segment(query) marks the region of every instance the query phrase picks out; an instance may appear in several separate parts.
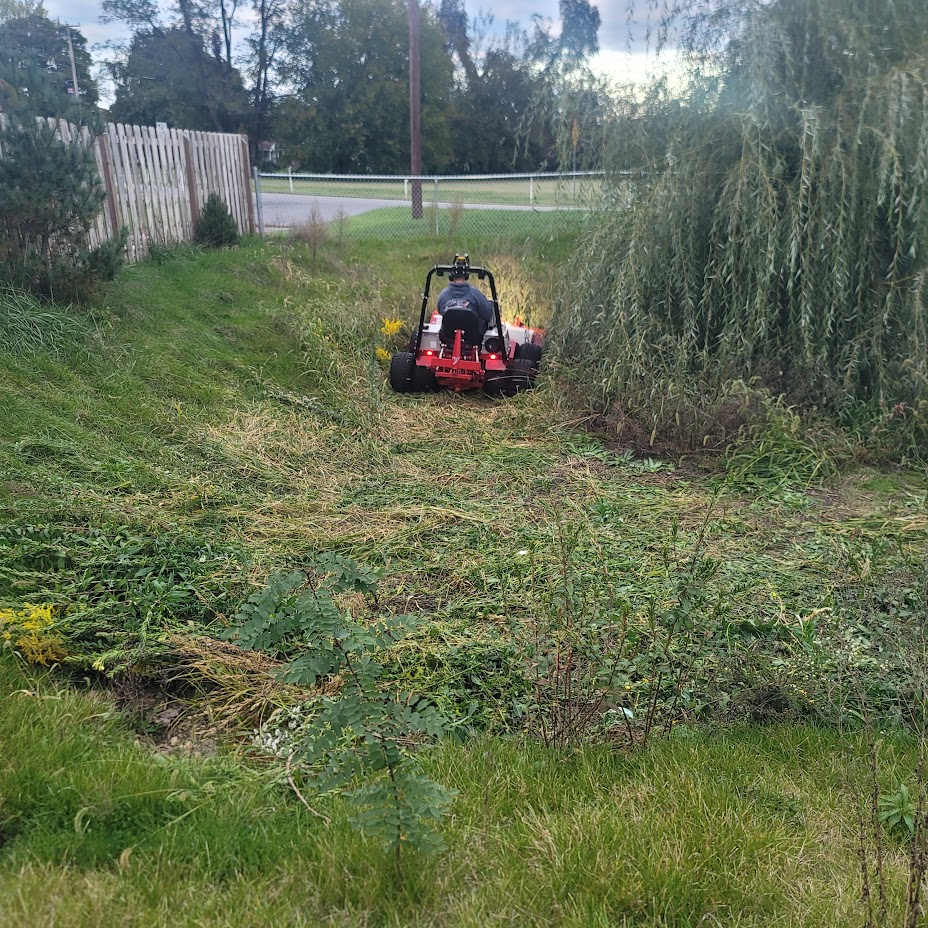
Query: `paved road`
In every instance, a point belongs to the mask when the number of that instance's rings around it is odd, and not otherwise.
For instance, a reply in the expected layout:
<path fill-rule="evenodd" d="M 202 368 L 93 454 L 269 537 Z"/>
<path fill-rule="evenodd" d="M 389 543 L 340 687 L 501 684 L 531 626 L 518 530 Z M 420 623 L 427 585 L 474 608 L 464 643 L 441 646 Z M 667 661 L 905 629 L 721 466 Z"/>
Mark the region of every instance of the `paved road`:
<path fill-rule="evenodd" d="M 315 204 L 323 221 L 332 221 L 340 211 L 346 216 L 351 216 L 386 207 L 409 206 L 409 201 L 394 199 L 374 199 L 343 197 L 311 196 L 298 194 L 261 193 L 265 228 L 288 228 L 300 225 L 306 221 Z M 533 211 L 549 211 L 554 207 L 539 207 L 485 204 L 464 204 L 464 209 L 483 210 Z M 439 202 L 439 208 L 450 208 L 452 204 Z"/>
<path fill-rule="evenodd" d="M 345 197 L 310 196 L 295 194 L 262 193 L 261 197 L 264 217 L 264 223 L 267 228 L 287 228 L 300 225 L 307 220 L 312 209 L 316 207 L 323 221 L 332 221 L 340 211 L 346 216 L 352 216 L 380 208 L 402 206 L 407 205 L 405 200 L 383 199 L 369 199 Z"/>

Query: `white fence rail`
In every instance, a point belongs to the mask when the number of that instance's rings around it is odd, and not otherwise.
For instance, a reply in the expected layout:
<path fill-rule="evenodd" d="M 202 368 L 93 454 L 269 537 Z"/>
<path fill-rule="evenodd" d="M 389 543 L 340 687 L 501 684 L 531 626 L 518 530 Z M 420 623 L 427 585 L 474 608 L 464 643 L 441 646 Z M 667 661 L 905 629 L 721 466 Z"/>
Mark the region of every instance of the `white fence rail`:
<path fill-rule="evenodd" d="M 434 175 L 415 177 L 407 175 L 348 175 L 285 172 L 255 174 L 257 194 L 264 225 L 272 229 L 293 228 L 327 222 L 337 234 L 358 237 L 389 235 L 463 238 L 469 236 L 538 234 L 579 225 L 591 211 L 602 204 L 605 181 L 603 172 L 505 174 L 501 175 Z"/>
<path fill-rule="evenodd" d="M 209 194 L 215 192 L 224 200 L 243 235 L 255 231 L 254 206 L 251 192 L 247 138 L 241 135 L 109 124 L 101 135 L 93 139 L 89 133 L 61 120 L 48 120 L 62 141 L 73 144 L 93 145 L 99 172 L 106 191 L 104 208 L 91 232 L 91 242 L 95 244 L 113 237 L 122 227 L 128 230 L 127 256 L 130 263 L 143 259 L 152 245 L 192 240 L 201 209 Z"/>

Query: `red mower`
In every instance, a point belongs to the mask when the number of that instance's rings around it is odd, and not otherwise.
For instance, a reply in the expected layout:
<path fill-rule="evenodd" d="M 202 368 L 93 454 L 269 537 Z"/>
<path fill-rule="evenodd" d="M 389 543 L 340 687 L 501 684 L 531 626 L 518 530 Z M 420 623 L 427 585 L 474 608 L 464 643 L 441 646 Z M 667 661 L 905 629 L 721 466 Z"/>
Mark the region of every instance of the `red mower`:
<path fill-rule="evenodd" d="M 525 327 L 521 322 L 504 323 L 501 317 L 494 277 L 488 269 L 470 266 L 468 255 L 457 255 L 452 265 L 436 265 L 427 274 L 418 327 L 409 344 L 409 350 L 397 352 L 392 357 L 389 378 L 391 387 L 398 392 L 422 392 L 444 388 L 459 391 L 482 388 L 489 396 L 514 395 L 519 391 L 533 386 L 541 359 L 544 330 Z M 489 281 L 493 319 L 486 327 L 474 309 L 449 305 L 443 315 L 433 311 L 427 323 L 426 316 L 432 279 L 435 275 L 467 279 L 469 274 Z"/>

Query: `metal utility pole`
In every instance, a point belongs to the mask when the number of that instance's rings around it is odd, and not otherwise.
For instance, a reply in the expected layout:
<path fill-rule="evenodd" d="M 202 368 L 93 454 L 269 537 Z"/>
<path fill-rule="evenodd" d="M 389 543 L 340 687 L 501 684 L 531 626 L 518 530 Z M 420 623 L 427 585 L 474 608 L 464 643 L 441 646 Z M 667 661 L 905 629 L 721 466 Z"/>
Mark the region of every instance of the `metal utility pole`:
<path fill-rule="evenodd" d="M 420 81 L 420 26 L 418 0 L 409 0 L 409 44 L 410 66 L 410 123 L 412 192 L 412 217 L 415 221 L 423 217 L 421 173 L 422 169 L 421 122 L 420 112 L 421 106 Z"/>
<path fill-rule="evenodd" d="M 75 59 L 73 47 L 71 26 L 67 24 L 67 39 L 70 59 L 72 78 L 72 84 L 76 101 L 78 105 L 79 113 L 81 109 L 80 94 L 78 83 Z"/>
<path fill-rule="evenodd" d="M 580 131 L 577 119 L 574 119 L 572 126 L 572 147 L 573 157 L 572 161 L 573 179 L 573 197 L 574 205 L 577 206 L 577 169 L 576 165 L 577 153 L 577 147 L 580 137 Z"/>

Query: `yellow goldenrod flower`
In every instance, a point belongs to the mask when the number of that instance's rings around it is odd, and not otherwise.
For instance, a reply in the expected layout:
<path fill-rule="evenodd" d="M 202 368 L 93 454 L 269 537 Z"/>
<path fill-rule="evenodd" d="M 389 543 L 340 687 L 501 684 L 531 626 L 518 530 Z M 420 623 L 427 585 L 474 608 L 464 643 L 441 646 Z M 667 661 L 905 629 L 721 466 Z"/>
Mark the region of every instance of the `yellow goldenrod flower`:
<path fill-rule="evenodd" d="M 51 604 L 41 605 L 24 603 L 21 608 L 14 610 L 0 610 L 0 625 L 5 626 L 2 636 L 4 640 L 11 643 L 20 651 L 27 661 L 45 666 L 59 661 L 66 656 L 62 638 L 52 632 L 56 607 Z"/>
<path fill-rule="evenodd" d="M 375 354 L 378 360 L 383 363 L 387 363 L 390 362 L 392 356 L 389 351 L 379 346 L 375 347 Z"/>
<path fill-rule="evenodd" d="M 384 318 L 381 333 L 388 337 L 391 337 L 399 333 L 403 325 L 402 320 L 396 319 Z"/>

